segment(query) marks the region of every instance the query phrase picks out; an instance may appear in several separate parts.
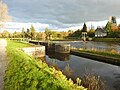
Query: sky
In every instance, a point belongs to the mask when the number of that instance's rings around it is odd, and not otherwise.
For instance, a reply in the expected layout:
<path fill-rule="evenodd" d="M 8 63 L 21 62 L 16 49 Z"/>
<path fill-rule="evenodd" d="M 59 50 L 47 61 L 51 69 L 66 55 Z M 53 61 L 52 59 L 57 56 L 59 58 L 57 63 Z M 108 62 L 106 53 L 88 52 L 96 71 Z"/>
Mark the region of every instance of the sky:
<path fill-rule="evenodd" d="M 108 20 L 108 17 L 111 16 L 116 16 L 116 18 L 119 18 L 120 16 L 120 0 L 2 0 L 8 5 L 9 11 L 9 13 L 12 17 L 13 22 L 28 23 L 39 23 L 42 25 L 46 24 L 49 28 L 54 29 L 61 29 L 73 27 L 77 27 L 82 24 L 81 23 L 94 21 L 96 22 Z"/>

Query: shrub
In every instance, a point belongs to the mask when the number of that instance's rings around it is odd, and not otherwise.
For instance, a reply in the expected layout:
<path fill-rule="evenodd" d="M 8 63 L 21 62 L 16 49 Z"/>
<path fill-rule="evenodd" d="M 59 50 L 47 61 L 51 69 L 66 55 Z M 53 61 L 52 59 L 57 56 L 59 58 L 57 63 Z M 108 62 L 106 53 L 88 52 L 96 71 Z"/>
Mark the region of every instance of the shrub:
<path fill-rule="evenodd" d="M 99 76 L 92 74 L 85 74 L 82 78 L 82 85 L 87 88 L 89 89 L 87 90 L 106 90 L 105 83 Z"/>

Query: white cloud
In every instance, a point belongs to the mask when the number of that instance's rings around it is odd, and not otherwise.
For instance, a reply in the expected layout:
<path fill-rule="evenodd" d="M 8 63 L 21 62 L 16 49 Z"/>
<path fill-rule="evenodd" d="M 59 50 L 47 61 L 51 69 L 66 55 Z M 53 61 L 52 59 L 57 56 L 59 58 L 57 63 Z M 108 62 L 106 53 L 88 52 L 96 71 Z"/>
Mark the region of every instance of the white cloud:
<path fill-rule="evenodd" d="M 67 28 L 59 28 L 51 24 L 36 23 L 33 23 L 29 22 L 31 23 L 26 23 L 12 22 L 8 22 L 4 24 L 4 28 L 1 30 L 8 30 L 10 32 L 15 32 L 13 31 L 21 32 L 23 27 L 24 27 L 26 31 L 27 28 L 30 28 L 32 24 L 35 28 L 37 32 L 38 31 L 44 31 L 46 27 L 47 27 L 52 30 L 57 31 L 66 31 L 71 30 L 75 31 L 76 30 L 84 28 L 83 27 L 83 23 L 77 24 L 65 24 L 63 25 L 69 27 Z M 89 30 L 91 27 L 92 24 L 92 28 L 93 26 L 95 30 L 98 26 L 103 27 L 107 24 L 108 20 L 103 20 L 105 21 L 90 21 L 86 22 L 86 24 Z M 120 24 L 120 19 L 117 19 L 117 24 Z"/>
<path fill-rule="evenodd" d="M 23 27 L 24 29 L 25 27 L 25 31 L 28 27 L 28 30 L 31 26 L 32 24 L 36 30 L 37 31 L 43 31 L 47 26 L 49 29 L 49 24 L 35 23 L 26 23 L 12 22 L 8 22 L 4 24 L 4 28 L 1 29 L 4 30 L 8 30 L 10 32 L 15 32 L 13 31 L 21 32 Z"/>

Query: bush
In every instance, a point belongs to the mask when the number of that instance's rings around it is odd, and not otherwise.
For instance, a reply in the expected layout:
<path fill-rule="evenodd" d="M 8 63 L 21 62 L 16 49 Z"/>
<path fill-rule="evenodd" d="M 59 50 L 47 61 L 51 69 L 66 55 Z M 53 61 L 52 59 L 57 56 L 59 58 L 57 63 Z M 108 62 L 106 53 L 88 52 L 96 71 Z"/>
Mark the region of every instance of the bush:
<path fill-rule="evenodd" d="M 88 88 L 88 90 L 106 90 L 105 82 L 98 76 L 93 74 L 85 74 L 82 78 L 82 83 L 84 87 Z"/>

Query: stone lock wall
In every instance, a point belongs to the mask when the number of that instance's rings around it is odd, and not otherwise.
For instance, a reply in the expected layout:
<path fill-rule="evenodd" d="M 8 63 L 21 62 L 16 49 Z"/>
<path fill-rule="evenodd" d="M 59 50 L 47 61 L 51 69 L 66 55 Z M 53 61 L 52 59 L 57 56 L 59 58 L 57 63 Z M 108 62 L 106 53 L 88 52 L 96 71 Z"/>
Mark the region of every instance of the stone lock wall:
<path fill-rule="evenodd" d="M 39 46 L 35 47 L 32 47 L 22 48 L 23 51 L 29 55 L 35 57 L 45 57 L 46 53 L 45 52 L 45 46 Z"/>
<path fill-rule="evenodd" d="M 70 53 L 70 44 L 55 44 L 55 52 L 64 53 Z"/>

